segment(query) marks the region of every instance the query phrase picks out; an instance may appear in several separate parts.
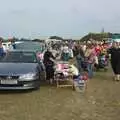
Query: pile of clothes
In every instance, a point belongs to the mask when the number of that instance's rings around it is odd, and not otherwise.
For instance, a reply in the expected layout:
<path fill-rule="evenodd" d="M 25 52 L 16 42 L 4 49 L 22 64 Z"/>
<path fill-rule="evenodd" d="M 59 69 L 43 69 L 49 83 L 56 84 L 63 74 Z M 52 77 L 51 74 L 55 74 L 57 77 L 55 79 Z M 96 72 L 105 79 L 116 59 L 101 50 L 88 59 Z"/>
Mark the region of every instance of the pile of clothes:
<path fill-rule="evenodd" d="M 68 73 L 72 73 L 73 77 L 73 79 L 76 79 L 87 80 L 88 78 L 87 74 L 85 74 L 79 73 L 79 70 L 78 69 L 75 65 L 63 62 L 64 63 L 58 63 L 56 66 L 56 74 L 59 73 L 63 74 L 64 77 L 66 77 L 70 74 Z"/>

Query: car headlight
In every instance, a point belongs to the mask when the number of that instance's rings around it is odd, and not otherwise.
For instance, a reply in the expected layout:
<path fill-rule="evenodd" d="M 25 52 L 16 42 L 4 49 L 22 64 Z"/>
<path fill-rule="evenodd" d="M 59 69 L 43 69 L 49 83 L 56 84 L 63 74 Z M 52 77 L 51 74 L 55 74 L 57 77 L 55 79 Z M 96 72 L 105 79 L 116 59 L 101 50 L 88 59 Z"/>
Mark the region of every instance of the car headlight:
<path fill-rule="evenodd" d="M 40 77 L 35 73 L 27 73 L 29 74 L 24 74 L 19 77 L 19 80 L 22 81 L 28 81 L 38 79 Z"/>

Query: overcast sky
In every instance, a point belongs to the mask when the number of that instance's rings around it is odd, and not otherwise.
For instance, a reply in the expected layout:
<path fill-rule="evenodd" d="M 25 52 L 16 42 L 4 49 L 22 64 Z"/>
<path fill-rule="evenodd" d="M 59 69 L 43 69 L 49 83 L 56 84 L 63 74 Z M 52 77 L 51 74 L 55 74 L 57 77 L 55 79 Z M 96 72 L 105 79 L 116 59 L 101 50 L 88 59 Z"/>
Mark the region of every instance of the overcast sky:
<path fill-rule="evenodd" d="M 105 31 L 114 32 L 120 32 L 120 0 L 0 0 L 0 36 L 6 37 L 10 37 L 14 36 L 19 37 L 30 37 L 35 38 L 41 36 L 59 35 L 60 36 L 82 36 L 89 32 L 100 32 L 104 26 Z"/>

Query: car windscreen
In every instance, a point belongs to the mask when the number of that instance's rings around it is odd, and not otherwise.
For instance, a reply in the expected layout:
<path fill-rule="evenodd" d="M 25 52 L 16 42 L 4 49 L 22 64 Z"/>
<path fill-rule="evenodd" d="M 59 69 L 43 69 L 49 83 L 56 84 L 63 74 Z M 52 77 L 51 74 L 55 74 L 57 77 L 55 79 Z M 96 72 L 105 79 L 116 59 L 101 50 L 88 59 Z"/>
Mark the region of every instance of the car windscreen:
<path fill-rule="evenodd" d="M 38 42 L 24 42 L 22 43 L 16 44 L 16 49 L 19 50 L 29 50 L 38 51 L 42 52 L 44 48 L 43 44 L 42 44 Z"/>
<path fill-rule="evenodd" d="M 8 52 L 4 58 L 0 60 L 0 62 L 11 62 L 24 63 L 36 63 L 37 62 L 36 55 L 34 52 Z"/>

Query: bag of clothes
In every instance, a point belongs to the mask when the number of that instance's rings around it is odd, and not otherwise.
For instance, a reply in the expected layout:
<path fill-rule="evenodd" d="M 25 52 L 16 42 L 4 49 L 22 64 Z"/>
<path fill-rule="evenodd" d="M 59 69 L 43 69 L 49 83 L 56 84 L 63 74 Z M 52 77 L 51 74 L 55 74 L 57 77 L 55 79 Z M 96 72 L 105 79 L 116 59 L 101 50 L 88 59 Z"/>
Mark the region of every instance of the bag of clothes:
<path fill-rule="evenodd" d="M 88 79 L 88 75 L 86 74 L 80 74 L 80 75 L 74 78 L 74 86 L 76 91 L 79 92 L 84 92 L 85 90 L 86 84 Z"/>

